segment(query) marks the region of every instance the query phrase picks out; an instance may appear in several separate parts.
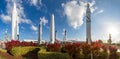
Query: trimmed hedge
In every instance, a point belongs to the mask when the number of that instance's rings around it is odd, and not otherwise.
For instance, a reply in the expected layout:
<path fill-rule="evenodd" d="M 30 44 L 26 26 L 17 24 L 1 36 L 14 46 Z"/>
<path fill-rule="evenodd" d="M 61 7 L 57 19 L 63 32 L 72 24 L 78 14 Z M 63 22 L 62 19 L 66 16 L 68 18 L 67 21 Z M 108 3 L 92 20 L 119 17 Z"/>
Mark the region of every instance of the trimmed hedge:
<path fill-rule="evenodd" d="M 15 47 L 20 47 L 20 46 L 24 47 L 29 46 L 38 47 L 40 45 L 38 43 L 28 42 L 23 42 L 25 41 L 20 42 L 19 40 L 12 40 L 10 41 L 6 43 L 5 43 L 7 51 L 8 50 L 10 50 Z"/>
<path fill-rule="evenodd" d="M 2 49 L 0 47 L 0 52 L 5 52 L 6 54 L 7 50 L 3 49 Z"/>
<path fill-rule="evenodd" d="M 13 48 L 9 51 L 11 55 L 12 54 L 14 56 L 22 56 L 27 54 L 31 52 L 32 51 L 37 50 L 35 49 L 40 49 L 36 47 L 15 47 Z"/>
<path fill-rule="evenodd" d="M 38 53 L 38 59 L 70 59 L 69 54 L 65 53 L 57 52 L 48 52 L 46 51 L 46 47 L 42 46 L 41 45 L 40 50 Z"/>
<path fill-rule="evenodd" d="M 66 53 L 54 52 L 41 52 L 39 53 L 38 54 L 38 59 L 70 59 L 69 55 Z"/>

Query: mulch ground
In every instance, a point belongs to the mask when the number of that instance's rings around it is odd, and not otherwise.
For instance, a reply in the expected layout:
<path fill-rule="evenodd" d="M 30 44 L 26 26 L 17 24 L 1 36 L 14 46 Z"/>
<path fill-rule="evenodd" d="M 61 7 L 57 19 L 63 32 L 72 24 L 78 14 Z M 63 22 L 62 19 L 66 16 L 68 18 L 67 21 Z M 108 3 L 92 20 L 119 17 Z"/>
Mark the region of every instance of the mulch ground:
<path fill-rule="evenodd" d="M 16 57 L 9 54 L 8 53 L 0 52 L 0 56 L 1 56 L 7 59 L 23 59 L 23 57 L 19 56 Z M 0 59 L 1 59 L 1 58 L 0 57 Z"/>

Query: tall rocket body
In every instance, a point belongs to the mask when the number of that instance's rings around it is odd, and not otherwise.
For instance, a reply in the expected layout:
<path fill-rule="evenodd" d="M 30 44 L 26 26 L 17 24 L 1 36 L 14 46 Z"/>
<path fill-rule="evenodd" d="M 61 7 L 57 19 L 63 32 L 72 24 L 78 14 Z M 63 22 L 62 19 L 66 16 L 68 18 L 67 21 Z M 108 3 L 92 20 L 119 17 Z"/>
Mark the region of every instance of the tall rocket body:
<path fill-rule="evenodd" d="M 19 22 L 18 19 L 19 21 L 18 16 L 17 10 L 15 2 L 13 5 L 12 18 L 12 40 L 18 40 L 19 38 Z"/>
<path fill-rule="evenodd" d="M 91 39 L 91 12 L 89 3 L 87 4 L 86 17 L 86 37 L 87 35 L 86 39 L 88 44 L 91 44 L 92 40 Z"/>
<path fill-rule="evenodd" d="M 42 44 L 42 20 L 40 20 L 39 28 L 38 33 L 38 43 L 41 44 Z"/>
<path fill-rule="evenodd" d="M 54 14 L 52 14 L 51 19 L 50 32 L 50 43 L 53 43 L 54 45 L 55 37 L 55 31 L 54 18 Z"/>

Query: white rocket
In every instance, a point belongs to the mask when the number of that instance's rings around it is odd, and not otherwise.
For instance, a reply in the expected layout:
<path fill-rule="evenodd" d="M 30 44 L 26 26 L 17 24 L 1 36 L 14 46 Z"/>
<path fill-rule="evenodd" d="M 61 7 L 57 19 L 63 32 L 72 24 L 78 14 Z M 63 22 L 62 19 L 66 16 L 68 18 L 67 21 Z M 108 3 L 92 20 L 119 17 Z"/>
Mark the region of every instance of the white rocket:
<path fill-rule="evenodd" d="M 12 40 L 18 40 L 19 38 L 19 22 L 17 10 L 15 2 L 13 5 L 12 18 Z"/>
<path fill-rule="evenodd" d="M 67 32 L 65 28 L 64 33 L 64 40 L 62 41 L 66 41 L 67 37 Z"/>
<path fill-rule="evenodd" d="M 52 14 L 51 19 L 50 32 L 50 43 L 54 44 L 55 40 L 55 31 L 54 18 L 54 14 Z"/>
<path fill-rule="evenodd" d="M 38 44 L 42 44 L 42 20 L 40 20 L 38 33 Z"/>

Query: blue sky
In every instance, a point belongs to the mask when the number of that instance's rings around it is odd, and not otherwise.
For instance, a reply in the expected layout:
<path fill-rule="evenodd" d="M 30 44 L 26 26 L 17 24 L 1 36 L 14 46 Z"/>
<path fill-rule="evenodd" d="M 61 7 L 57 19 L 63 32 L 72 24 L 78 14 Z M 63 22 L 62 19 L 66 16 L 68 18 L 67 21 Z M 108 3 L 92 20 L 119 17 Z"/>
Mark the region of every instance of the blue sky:
<path fill-rule="evenodd" d="M 11 14 L 13 6 L 13 1 L 15 1 L 17 5 L 17 10 L 19 15 L 20 25 L 20 38 L 21 40 L 26 39 L 33 39 L 37 40 L 38 38 L 38 33 L 37 35 L 38 29 L 39 20 L 42 19 L 43 21 L 43 38 L 44 40 L 49 41 L 50 27 L 50 22 L 51 14 L 54 14 L 55 18 L 55 28 L 57 31 L 58 32 L 57 37 L 59 40 L 63 40 L 63 30 L 66 29 L 67 31 L 67 38 L 69 39 L 76 40 L 80 40 L 85 41 L 86 39 L 86 21 L 85 17 L 86 5 L 86 1 L 88 1 L 90 3 L 91 9 L 92 15 L 91 13 L 92 27 L 92 40 L 94 41 L 100 39 L 104 41 L 105 42 L 109 39 L 108 34 L 111 33 L 112 37 L 112 41 L 115 42 L 119 42 L 120 34 L 120 27 L 119 29 L 120 21 L 120 0 L 3 0 L 0 3 L 0 39 L 3 40 L 5 39 L 5 33 L 7 32 L 10 38 L 11 36 Z"/>

